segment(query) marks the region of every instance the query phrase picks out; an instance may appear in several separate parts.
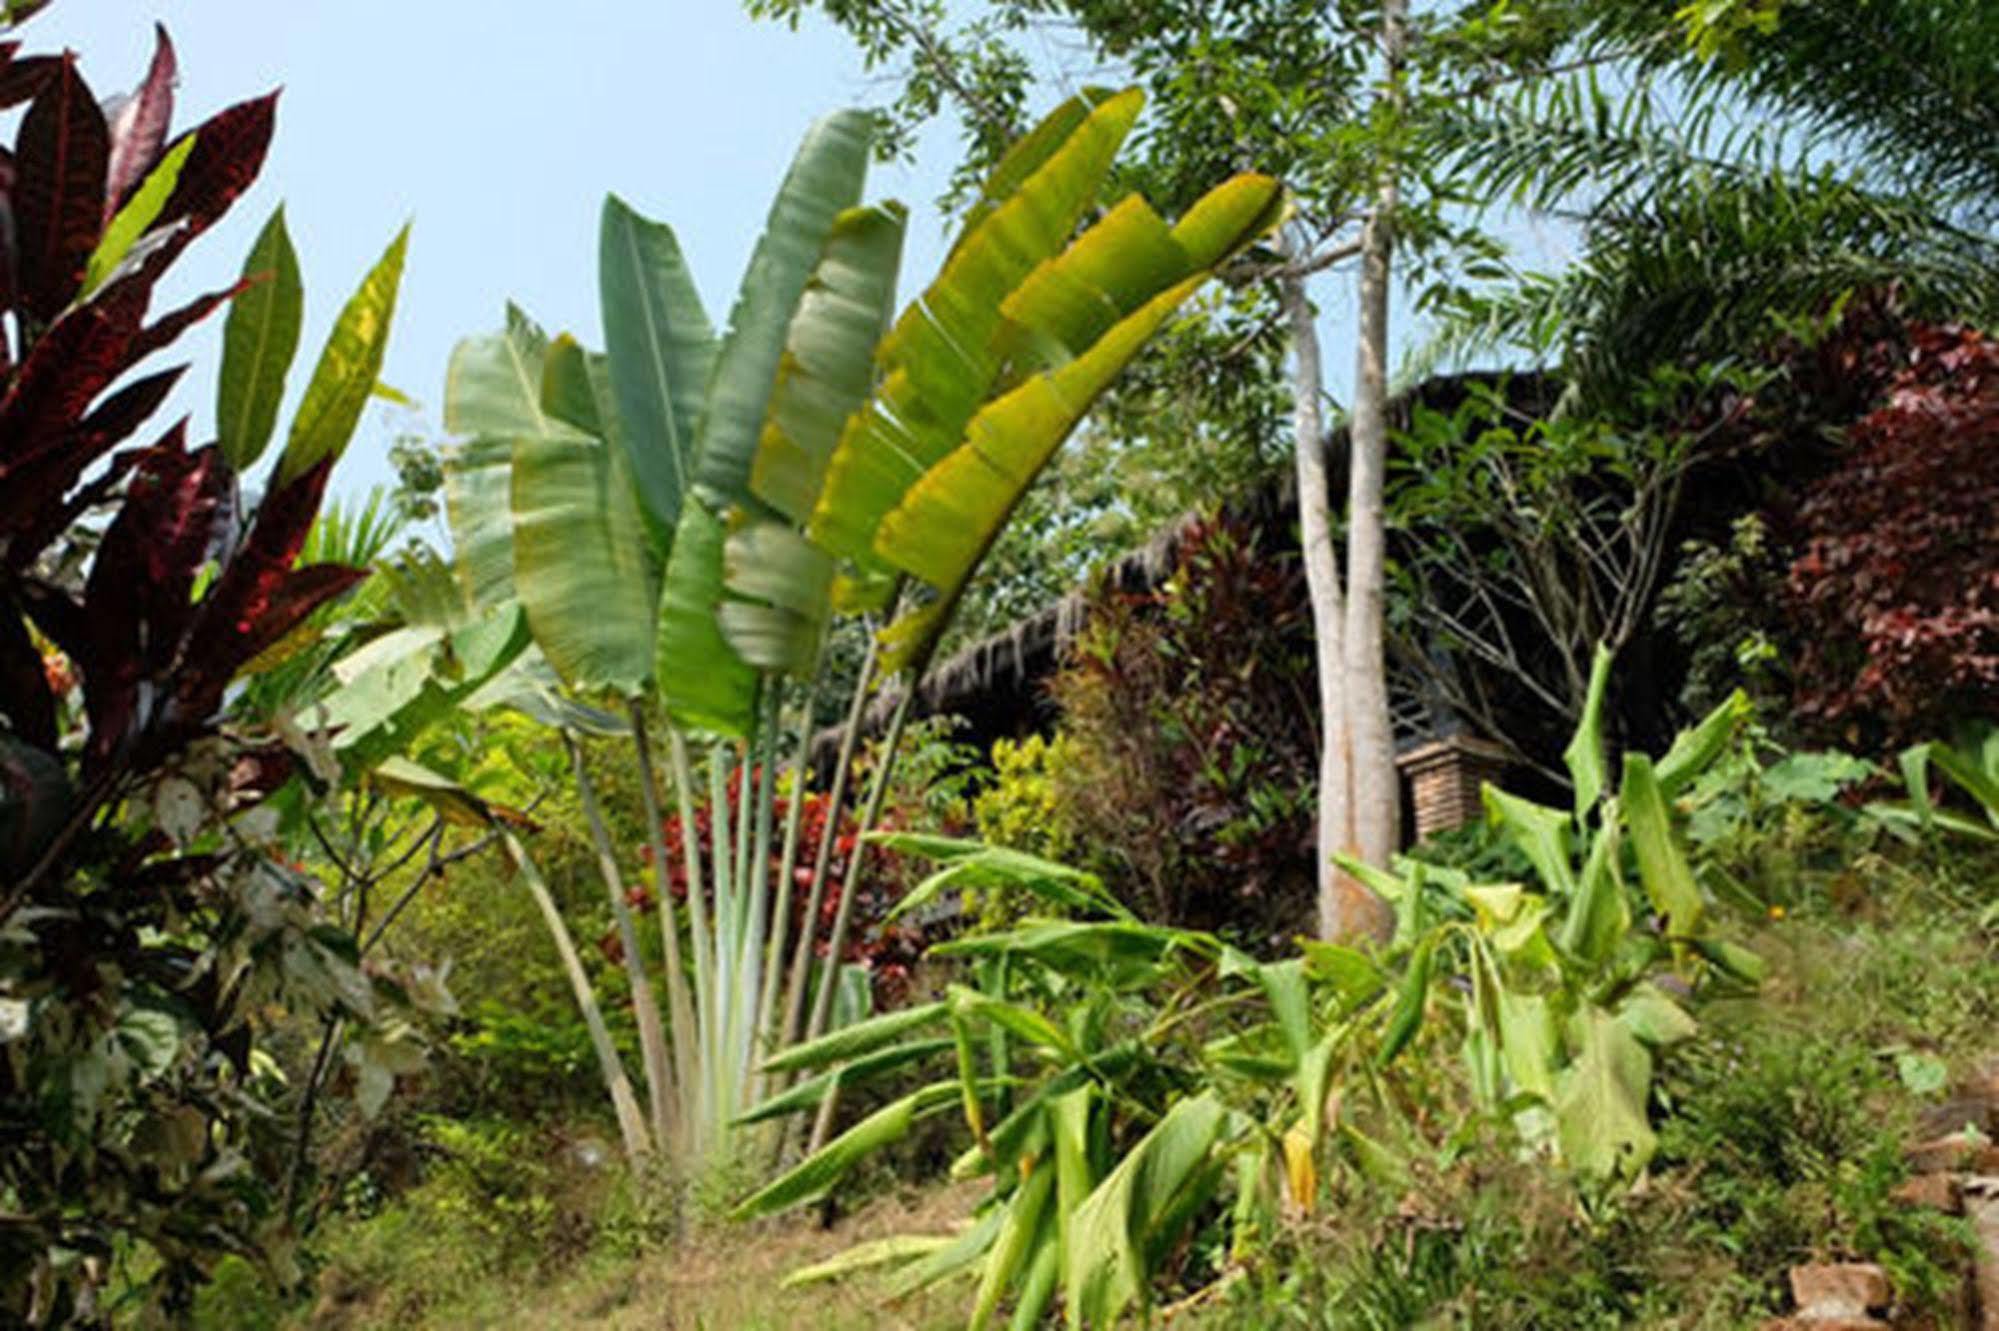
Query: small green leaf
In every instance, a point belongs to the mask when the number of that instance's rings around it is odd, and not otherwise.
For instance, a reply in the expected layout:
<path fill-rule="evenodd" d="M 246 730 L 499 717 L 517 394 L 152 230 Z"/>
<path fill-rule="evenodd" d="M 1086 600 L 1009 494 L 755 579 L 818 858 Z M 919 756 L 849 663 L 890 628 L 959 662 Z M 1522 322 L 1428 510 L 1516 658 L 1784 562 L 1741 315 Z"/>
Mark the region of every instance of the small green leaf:
<path fill-rule="evenodd" d="M 287 374 L 297 350 L 302 320 L 303 294 L 298 265 L 281 206 L 266 223 L 244 264 L 243 277 L 252 283 L 233 300 L 224 328 L 223 354 L 218 383 L 217 440 L 225 459 L 239 473 L 253 464 L 265 449 L 273 433 Z"/>
<path fill-rule="evenodd" d="M 1705 904 L 1671 820 L 1660 781 L 1646 755 L 1626 754 L 1621 804 L 1627 818 L 1642 883 L 1656 910 L 1667 919 L 1669 935 L 1677 940 L 1691 938 L 1698 928 Z"/>
<path fill-rule="evenodd" d="M 410 229 L 405 225 L 339 316 L 294 418 L 293 427 L 271 485 L 278 491 L 325 459 L 338 457 L 347 445 L 378 379 L 390 332 Z"/>
<path fill-rule="evenodd" d="M 892 1011 L 839 1029 L 811 1041 L 792 1046 L 766 1061 L 764 1071 L 774 1073 L 819 1067 L 860 1058 L 890 1044 L 904 1035 L 926 1027 L 940 1024 L 948 1019 L 949 1005 L 941 1000 Z"/>
<path fill-rule="evenodd" d="M 195 144 L 196 136 L 191 133 L 182 138 L 156 165 L 139 188 L 106 227 L 87 262 L 82 295 L 87 296 L 102 285 L 131 251 L 136 242 L 151 228 L 173 193 L 184 165 Z"/>
<path fill-rule="evenodd" d="M 1572 781 L 1576 817 L 1580 821 L 1602 794 L 1607 784 L 1602 727 L 1602 714 L 1613 657 L 1601 642 L 1595 652 L 1581 720 L 1563 756 Z"/>

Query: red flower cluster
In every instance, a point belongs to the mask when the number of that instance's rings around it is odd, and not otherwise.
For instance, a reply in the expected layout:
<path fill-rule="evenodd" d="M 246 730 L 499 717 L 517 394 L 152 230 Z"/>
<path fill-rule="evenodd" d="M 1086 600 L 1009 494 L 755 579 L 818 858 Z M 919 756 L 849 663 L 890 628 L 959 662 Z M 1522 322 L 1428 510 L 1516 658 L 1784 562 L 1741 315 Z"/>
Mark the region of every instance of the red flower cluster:
<path fill-rule="evenodd" d="M 922 928 L 901 920 L 886 926 L 881 921 L 908 886 L 908 866 L 897 856 L 875 845 L 866 856 L 842 960 L 867 967 L 872 977 L 877 1010 L 902 1000 L 916 962 L 929 942 Z M 829 797 L 815 790 L 804 797 L 791 893 L 787 951 L 795 947 L 810 901 L 814 865 L 831 813 Z M 845 810 L 835 830 L 825 888 L 812 926 L 816 956 L 825 957 L 842 887 L 862 833 L 850 810 Z M 686 903 L 689 889 L 683 827 L 678 814 L 669 814 L 662 823 L 669 884 L 676 903 Z M 781 890 L 783 832 L 790 814 L 790 802 L 782 796 L 774 801 L 771 839 L 761 865 L 775 904 Z M 715 817 L 707 800 L 694 807 L 693 822 L 704 873 L 712 874 Z M 734 834 L 744 768 L 732 772 L 727 791 L 730 832 Z M 638 913 L 649 913 L 656 904 L 650 885 L 630 888 L 626 901 Z M 712 878 L 700 884 L 704 902 L 712 906 Z M 617 950 L 615 935 L 604 943 L 607 957 Z M 650 864 L 650 846 L 641 846 L 641 858 Z"/>

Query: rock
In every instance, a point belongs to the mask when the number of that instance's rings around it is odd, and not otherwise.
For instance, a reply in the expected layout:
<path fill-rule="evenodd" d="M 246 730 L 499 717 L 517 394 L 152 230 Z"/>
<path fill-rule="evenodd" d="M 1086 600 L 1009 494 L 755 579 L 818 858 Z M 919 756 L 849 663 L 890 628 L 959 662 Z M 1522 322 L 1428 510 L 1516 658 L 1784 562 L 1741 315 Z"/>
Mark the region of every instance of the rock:
<path fill-rule="evenodd" d="M 1788 1276 L 1800 1319 L 1818 1325 L 1837 1318 L 1865 1319 L 1869 1311 L 1887 1308 L 1893 1298 L 1886 1274 L 1879 1265 L 1858 1263 L 1813 1263 L 1793 1268 Z"/>
<path fill-rule="evenodd" d="M 1957 1172 L 1980 1174 L 1999 1174 L 1999 1145 L 1982 1133 L 1960 1130 L 1904 1148 L 1904 1156 L 1914 1174 Z"/>
<path fill-rule="evenodd" d="M 1975 1257 L 1974 1280 L 1976 1295 L 1976 1319 L 1967 1324 L 1981 1331 L 1999 1331 L 1999 1178 L 1980 1178 L 1966 1181 L 1963 1190 L 1966 1213 L 1971 1222 L 1975 1237 Z"/>
<path fill-rule="evenodd" d="M 1988 1136 L 1999 1134 L 1999 1086 L 1990 1087 L 1980 1084 L 1965 1086 L 1943 1102 L 1923 1107 L 1918 1118 L 1918 1130 L 1926 1137 L 1937 1137 L 1960 1132 L 1969 1126 Z"/>
<path fill-rule="evenodd" d="M 1909 1207 L 1935 1210 L 1950 1214 L 1961 1214 L 1962 1203 L 1957 1179 L 1954 1175 L 1938 1172 L 1914 1176 L 1895 1189 L 1891 1196 L 1899 1203 Z"/>

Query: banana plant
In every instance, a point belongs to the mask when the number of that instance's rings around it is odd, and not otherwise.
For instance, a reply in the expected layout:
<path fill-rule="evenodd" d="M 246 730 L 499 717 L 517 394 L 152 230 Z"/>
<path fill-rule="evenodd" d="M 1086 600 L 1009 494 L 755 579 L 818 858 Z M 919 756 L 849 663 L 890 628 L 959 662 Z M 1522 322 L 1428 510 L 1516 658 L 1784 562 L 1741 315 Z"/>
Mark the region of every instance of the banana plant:
<path fill-rule="evenodd" d="M 1533 871 L 1532 883 L 1480 883 L 1459 872 L 1400 858 L 1392 872 L 1347 864 L 1398 907 L 1397 945 L 1408 958 L 1404 980 L 1413 1022 L 1440 996 L 1462 994 L 1463 1052 L 1473 1085 L 1486 1107 L 1506 1110 L 1528 1143 L 1549 1148 L 1581 1177 L 1603 1181 L 1637 1178 L 1654 1152 L 1649 1101 L 1655 1055 L 1698 1029 L 1684 1002 L 1711 984 L 1754 984 L 1762 975 L 1762 961 L 1711 928 L 1709 892 L 1694 867 L 1673 804 L 1728 748 L 1751 714 L 1739 691 L 1678 737 L 1658 762 L 1641 753 L 1624 754 L 1620 781 L 1613 789 L 1600 728 L 1611 658 L 1598 649 L 1580 724 L 1564 755 L 1575 795 L 1570 809 L 1551 808 L 1487 785 L 1483 794 L 1489 824 L 1521 853 Z M 1407 1034 L 1390 1045 L 1390 1055 L 1408 1042 Z"/>
<path fill-rule="evenodd" d="M 795 1208 L 838 1186 L 850 1169 L 933 1115 L 962 1114 L 970 1142 L 951 1173 L 992 1180 L 970 1226 L 954 1237 L 906 1236 L 866 1244 L 788 1277 L 794 1285 L 874 1270 L 893 1298 L 960 1276 L 974 1283 L 966 1325 L 980 1331 L 1006 1310 L 1011 1327 L 1036 1327 L 1059 1296 L 1071 1327 L 1110 1326 L 1177 1278 L 1193 1227 L 1218 1222 L 1231 1251 L 1243 1256 L 1281 1211 L 1309 1212 L 1319 1192 L 1316 1159 L 1335 1134 L 1351 1149 L 1379 1150 L 1332 1107 L 1335 1084 L 1369 1082 L 1375 1050 L 1403 1017 L 1387 973 L 1367 955 L 1327 944 L 1278 962 L 1257 962 L 1209 934 L 1140 923 L 1090 875 L 1016 851 L 932 837 L 883 836 L 899 852 L 941 860 L 942 867 L 904 899 L 905 911 L 950 890 L 1015 893 L 1064 912 L 1063 918 L 1026 917 L 1014 929 L 937 946 L 931 954 L 963 961 L 979 985 L 952 985 L 941 999 L 836 1030 L 777 1054 L 771 1069 L 810 1075 L 744 1115 L 745 1124 L 814 1111 L 842 1088 L 931 1066 L 936 1077 L 877 1110 L 744 1200 L 735 1213 L 745 1219 Z"/>
<path fill-rule="evenodd" d="M 1025 893 L 1067 914 L 933 947 L 931 955 L 968 962 L 980 984 L 786 1048 L 766 1066 L 806 1077 L 744 1115 L 745 1124 L 815 1111 L 844 1087 L 930 1065 L 938 1076 L 877 1110 L 739 1203 L 739 1218 L 777 1214 L 833 1190 L 855 1165 L 933 1115 L 961 1113 L 971 1142 L 952 1173 L 991 1176 L 993 1187 L 961 1234 L 876 1241 L 792 1275 L 794 1284 L 876 1271 L 893 1297 L 960 1275 L 975 1280 L 967 1326 L 979 1331 L 1009 1307 L 1011 1327 L 1037 1326 L 1059 1295 L 1070 1327 L 1110 1326 L 1170 1280 L 1190 1226 L 1207 1216 L 1240 1260 L 1282 1213 L 1310 1213 L 1329 1157 L 1367 1178 L 1408 1182 L 1397 1156 L 1362 1126 L 1356 1103 L 1390 1112 L 1382 1080 L 1423 1034 L 1461 1039 L 1473 1087 L 1493 1116 L 1514 1123 L 1527 1148 L 1551 1151 L 1593 1186 L 1635 1179 L 1654 1149 L 1648 1107 L 1654 1053 L 1696 1029 L 1682 999 L 1715 984 L 1754 983 L 1761 961 L 1715 935 L 1669 804 L 1724 750 L 1748 713 L 1738 696 L 1681 736 L 1661 761 L 1628 754 L 1613 792 L 1600 729 L 1609 658 L 1599 655 L 1585 716 L 1566 757 L 1577 793 L 1572 809 L 1554 809 L 1487 787 L 1490 818 L 1534 866 L 1537 882 L 1488 884 L 1406 857 L 1391 872 L 1351 865 L 1398 907 L 1398 936 L 1385 954 L 1307 940 L 1292 958 L 1257 962 L 1208 935 L 1134 921 L 1090 876 L 1013 851 L 906 834 L 881 839 L 944 865 L 905 898 L 904 910 L 959 888 Z"/>
<path fill-rule="evenodd" d="M 574 770 L 630 968 L 655 1145 L 692 1169 L 708 1170 L 733 1158 L 736 1119 L 767 1090 L 767 1054 L 830 1028 L 865 855 L 857 851 L 832 883 L 833 842 L 870 693 L 901 680 L 901 700 L 882 748 L 891 759 L 913 689 L 969 579 L 1030 484 L 1115 375 L 1213 269 L 1273 224 L 1280 199 L 1275 181 L 1245 175 L 1222 185 L 1171 226 L 1134 196 L 1080 229 L 1141 106 L 1134 91 L 1072 98 L 1010 152 L 993 172 L 938 277 L 899 317 L 892 317 L 906 214 L 898 204 L 863 202 L 871 119 L 841 111 L 811 128 L 777 194 L 724 332 L 713 331 L 672 230 L 608 199 L 599 240 L 604 351 L 543 332 L 517 310 L 500 333 L 460 344 L 446 386 L 446 425 L 463 440 L 447 461 L 447 508 L 464 595 L 478 613 L 517 602 L 533 644 L 572 698 L 618 704 L 639 772 L 662 930 L 657 952 L 670 1026 L 661 1025 L 650 963 L 623 903 L 620 863 L 580 760 Z M 802 847 L 799 797 L 776 827 L 777 769 L 802 793 L 830 625 L 838 615 L 865 614 L 884 624 L 849 705 L 824 838 Z M 674 910 L 661 813 L 671 803 L 682 825 L 687 919 Z M 864 826 L 879 818 L 893 761 L 877 762 L 857 815 Z M 715 822 L 713 849 L 704 855 L 694 822 L 704 797 Z M 809 855 L 801 917 L 792 886 Z M 831 895 L 833 922 L 822 936 L 815 927 Z"/>

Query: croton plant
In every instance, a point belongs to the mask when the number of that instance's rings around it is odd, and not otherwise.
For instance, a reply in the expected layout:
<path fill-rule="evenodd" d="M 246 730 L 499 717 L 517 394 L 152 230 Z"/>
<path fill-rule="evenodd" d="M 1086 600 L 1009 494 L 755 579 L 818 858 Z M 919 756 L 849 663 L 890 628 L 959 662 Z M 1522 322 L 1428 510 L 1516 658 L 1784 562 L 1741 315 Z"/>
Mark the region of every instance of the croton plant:
<path fill-rule="evenodd" d="M 95 1324 L 110 1317 L 106 1290 L 143 1272 L 154 1300 L 181 1301 L 220 1253 L 244 1252 L 284 1270 L 288 1227 L 279 1180 L 293 1154 L 271 1061 L 259 1048 L 271 1012 L 340 1013 L 354 1030 L 373 1031 L 388 1002 L 358 968 L 352 943 L 322 923 L 313 886 L 275 852 L 276 819 L 263 804 L 294 767 L 280 718 L 237 716 L 232 686 L 364 571 L 297 561 L 333 467 L 375 387 L 403 258 L 400 235 L 338 319 L 257 503 L 245 504 L 242 478 L 271 443 L 303 312 L 298 270 L 280 212 L 263 231 L 237 284 L 158 310 L 161 281 L 257 178 L 273 132 L 276 93 L 239 103 L 190 129 L 172 129 L 176 55 L 163 29 L 146 76 L 130 96 L 99 103 L 72 55 L 21 55 L 19 41 L 0 41 L 0 107 L 23 107 L 13 149 L 0 157 L 0 624 L 0 1324 Z M 213 441 L 195 444 L 191 421 L 154 422 L 187 367 L 153 364 L 188 328 L 228 307 Z"/>

